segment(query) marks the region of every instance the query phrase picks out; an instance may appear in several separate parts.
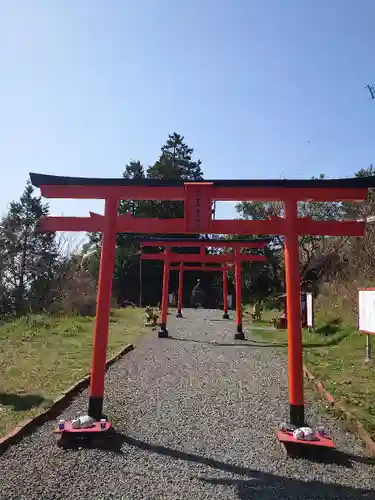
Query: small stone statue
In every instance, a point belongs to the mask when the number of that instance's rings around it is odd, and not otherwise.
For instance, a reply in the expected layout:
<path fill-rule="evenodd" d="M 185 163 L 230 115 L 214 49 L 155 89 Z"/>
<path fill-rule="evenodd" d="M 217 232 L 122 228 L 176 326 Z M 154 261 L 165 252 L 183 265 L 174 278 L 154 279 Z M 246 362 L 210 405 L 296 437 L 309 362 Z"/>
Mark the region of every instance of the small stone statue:
<path fill-rule="evenodd" d="M 203 307 L 205 303 L 206 295 L 205 291 L 203 289 L 200 284 L 200 279 L 198 279 L 197 282 L 192 291 L 191 298 L 191 303 L 193 307 Z"/>
<path fill-rule="evenodd" d="M 146 306 L 145 311 L 146 315 L 146 319 L 145 326 L 152 327 L 156 327 L 159 315 L 152 307 L 148 306 Z"/>

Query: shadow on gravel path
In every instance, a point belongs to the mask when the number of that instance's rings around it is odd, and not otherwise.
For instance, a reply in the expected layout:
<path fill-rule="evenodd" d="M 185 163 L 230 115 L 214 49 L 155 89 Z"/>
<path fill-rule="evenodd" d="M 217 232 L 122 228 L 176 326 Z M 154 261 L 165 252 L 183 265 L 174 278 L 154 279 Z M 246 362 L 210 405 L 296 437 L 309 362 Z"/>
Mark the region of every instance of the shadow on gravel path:
<path fill-rule="evenodd" d="M 270 348 L 287 347 L 289 343 L 272 343 L 252 340 L 250 341 L 238 341 L 231 343 L 221 343 L 216 341 L 212 341 L 200 340 L 188 338 L 180 338 L 169 336 L 168 338 L 176 341 L 194 343 L 210 344 L 215 346 L 228 347 L 249 347 L 266 348 Z M 304 349 L 316 348 L 320 348 L 327 347 L 328 344 L 321 344 L 303 344 Z"/>
<path fill-rule="evenodd" d="M 234 323 L 233 319 L 215 318 L 205 318 L 205 321 L 208 322 L 216 322 L 229 323 L 227 322 L 234 324 Z"/>
<path fill-rule="evenodd" d="M 337 486 L 333 484 L 326 484 L 315 481 L 304 482 L 300 480 L 284 478 L 274 475 L 261 473 L 254 471 L 254 475 L 252 479 L 248 479 L 204 478 L 199 478 L 199 480 L 212 485 L 220 485 L 234 488 L 239 499 L 244 500 L 256 499 L 257 500 L 274 500 L 278 499 L 289 500 L 344 500 L 373 499 L 373 491 L 364 489 L 358 489 L 342 486 Z"/>
<path fill-rule="evenodd" d="M 122 448 L 124 444 L 143 450 L 176 459 L 203 464 L 212 468 L 240 475 L 253 476 L 254 469 L 244 467 L 224 462 L 176 449 L 143 441 L 119 432 L 113 432 L 108 440 L 101 441 L 101 444 L 94 445 L 92 442 L 88 442 L 87 446 L 82 442 L 77 449 L 87 448 L 96 449 L 105 452 L 105 451 L 114 452 L 120 454 L 126 454 Z M 351 469 L 354 463 L 359 463 L 369 465 L 375 465 L 375 459 L 368 458 L 348 453 L 338 450 L 326 450 L 323 456 L 320 451 L 319 455 L 312 455 L 304 459 L 325 464 L 335 464 Z"/>
<path fill-rule="evenodd" d="M 188 338 L 181 338 L 170 336 L 168 338 L 175 341 L 193 343 L 198 343 L 211 345 L 215 346 L 234 347 L 257 347 L 261 348 L 266 347 L 286 347 L 288 343 L 276 344 L 268 343 L 264 342 L 250 341 L 238 341 L 231 343 L 221 343 L 216 341 L 200 340 Z"/>
<path fill-rule="evenodd" d="M 146 451 L 178 460 L 202 464 L 215 470 L 241 476 L 243 478 L 230 478 L 204 477 L 202 473 L 198 474 L 197 480 L 214 485 L 222 485 L 234 488 L 239 499 L 274 499 L 278 498 L 295 500 L 300 499 L 320 500 L 325 499 L 372 499 L 374 494 L 373 490 L 362 488 L 353 488 L 340 485 L 328 484 L 317 481 L 306 481 L 288 478 L 217 460 L 160 445 L 153 444 L 119 433 L 113 434 L 112 447 L 95 447 L 101 451 L 114 451 L 126 457 L 126 450 L 121 449 L 126 445 Z M 374 464 L 374 460 L 350 454 L 335 450 L 327 454 L 325 463 L 334 463 L 349 468 L 353 468 L 353 463 Z"/>

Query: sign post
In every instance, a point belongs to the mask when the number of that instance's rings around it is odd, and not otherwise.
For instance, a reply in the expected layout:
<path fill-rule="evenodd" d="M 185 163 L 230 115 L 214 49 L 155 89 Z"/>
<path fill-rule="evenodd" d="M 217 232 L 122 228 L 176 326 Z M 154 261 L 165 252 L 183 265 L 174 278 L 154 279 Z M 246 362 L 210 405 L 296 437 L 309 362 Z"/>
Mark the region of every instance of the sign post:
<path fill-rule="evenodd" d="M 309 292 L 307 293 L 306 294 L 306 310 L 307 326 L 309 330 L 310 331 L 314 329 L 315 328 L 314 307 L 314 300 L 313 293 Z"/>
<path fill-rule="evenodd" d="M 368 363 L 372 361 L 372 341 L 371 336 L 375 334 L 375 289 L 368 288 L 370 289 L 360 289 L 358 293 L 358 301 L 359 305 L 358 310 L 358 330 L 366 335 L 366 342 L 365 361 Z"/>

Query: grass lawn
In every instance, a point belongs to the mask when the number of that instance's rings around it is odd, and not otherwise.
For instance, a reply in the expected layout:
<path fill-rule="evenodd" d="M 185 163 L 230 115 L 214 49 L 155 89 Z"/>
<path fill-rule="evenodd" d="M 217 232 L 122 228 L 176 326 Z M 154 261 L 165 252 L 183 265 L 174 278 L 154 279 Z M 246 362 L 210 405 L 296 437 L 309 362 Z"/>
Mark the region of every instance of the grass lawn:
<path fill-rule="evenodd" d="M 365 336 L 358 333 L 353 325 L 343 326 L 337 318 L 321 315 L 317 320 L 315 332 L 303 331 L 304 353 L 305 363 L 311 373 L 324 382 L 324 386 L 336 399 L 344 402 L 347 409 L 353 413 L 365 426 L 368 431 L 375 437 L 375 360 L 370 364 L 365 363 Z M 267 312 L 263 322 L 253 324 L 252 332 L 271 342 L 284 344 L 287 340 L 287 332 L 283 330 L 275 330 L 267 321 L 277 314 Z M 245 314 L 245 323 L 249 323 L 250 315 Z"/>
<path fill-rule="evenodd" d="M 73 317 L 56 318 L 45 315 L 34 315 L 17 319 L 13 322 L 0 325 L 0 437 L 17 425 L 17 423 L 38 413 L 43 409 L 49 406 L 52 401 L 90 371 L 93 334 L 93 318 Z M 139 335 L 145 332 L 144 324 L 144 310 L 127 308 L 112 311 L 111 316 L 108 357 L 118 352 L 126 345 L 135 341 Z"/>

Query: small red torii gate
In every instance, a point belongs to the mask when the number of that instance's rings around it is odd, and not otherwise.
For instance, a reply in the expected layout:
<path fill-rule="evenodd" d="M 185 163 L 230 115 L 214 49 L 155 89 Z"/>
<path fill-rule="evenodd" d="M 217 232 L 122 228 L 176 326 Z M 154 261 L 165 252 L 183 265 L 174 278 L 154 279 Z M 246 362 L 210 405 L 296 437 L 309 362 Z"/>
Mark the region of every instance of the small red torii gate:
<path fill-rule="evenodd" d="M 262 180 L 220 180 L 189 182 L 179 180 L 82 178 L 47 175 L 30 173 L 32 185 L 41 189 L 41 195 L 48 198 L 91 199 L 105 199 L 104 215 L 90 213 L 90 217 L 45 217 L 41 224 L 41 231 L 85 231 L 102 233 L 102 246 L 99 277 L 96 320 L 94 339 L 88 414 L 98 420 L 102 417 L 106 358 L 116 240 L 116 232 L 149 234 L 202 234 L 247 235 L 252 234 L 284 236 L 287 303 L 289 317 L 288 328 L 288 355 L 289 379 L 290 423 L 299 426 L 305 424 L 304 403 L 302 336 L 300 320 L 300 266 L 298 237 L 302 235 L 353 236 L 364 236 L 366 223 L 357 221 L 317 221 L 309 217 L 298 218 L 297 205 L 299 201 L 331 202 L 335 201 L 358 202 L 366 199 L 369 188 L 375 187 L 375 177 L 334 179 L 289 180 L 284 179 Z M 212 201 L 281 201 L 284 205 L 284 217 L 271 217 L 266 220 L 212 220 Z M 135 218 L 131 214 L 117 215 L 118 200 L 135 200 L 184 201 L 184 217 L 175 219 Z M 279 433 L 278 438 L 283 441 L 292 440 Z"/>
<path fill-rule="evenodd" d="M 264 249 L 269 239 L 247 240 L 202 239 L 176 239 L 140 238 L 141 248 L 153 247 L 154 248 L 164 248 L 164 251 L 157 253 L 144 253 L 140 256 L 142 260 L 162 260 L 164 264 L 161 318 L 161 328 L 159 332 L 159 337 L 163 338 L 168 337 L 167 322 L 168 297 L 169 275 L 170 267 L 172 263 L 189 263 L 220 264 L 234 264 L 235 270 L 236 308 L 236 330 L 235 339 L 241 340 L 245 339 L 243 331 L 242 318 L 242 283 L 241 266 L 242 262 L 267 262 L 265 255 L 253 254 L 247 254 L 241 253 L 241 250 L 248 249 Z M 172 248 L 199 248 L 199 254 L 188 254 L 172 253 Z M 181 309 L 183 274 L 180 270 L 179 283 L 179 298 L 178 315 L 181 315 Z M 233 251 L 229 253 L 213 254 L 206 254 L 208 248 L 231 250 Z M 227 293 L 227 276 L 223 274 L 223 279 L 225 290 L 224 295 Z M 224 313 L 224 317 L 228 316 L 227 307 Z M 228 298 L 224 296 L 224 304 Z M 202 269 L 200 270 L 211 270 L 210 268 Z"/>
<path fill-rule="evenodd" d="M 232 270 L 232 266 L 228 265 L 212 266 L 187 266 L 183 264 L 185 263 L 180 263 L 179 267 L 171 267 L 169 271 L 178 271 L 179 273 L 178 302 L 177 300 L 177 312 L 176 316 L 182 319 L 183 293 L 183 279 L 185 271 L 208 272 L 216 272 L 220 271 L 222 273 L 223 287 L 223 319 L 229 319 L 228 308 L 228 272 Z"/>
<path fill-rule="evenodd" d="M 185 271 L 212 272 L 221 272 L 223 281 L 223 319 L 229 319 L 228 308 L 228 272 L 232 270 L 232 265 L 226 265 L 222 264 L 219 266 L 207 266 L 203 265 L 199 266 L 186 266 L 182 261 L 178 267 L 170 267 L 170 272 L 175 271 L 179 271 L 179 284 L 178 289 L 177 312 L 176 317 L 182 318 L 183 294 L 183 279 Z"/>

